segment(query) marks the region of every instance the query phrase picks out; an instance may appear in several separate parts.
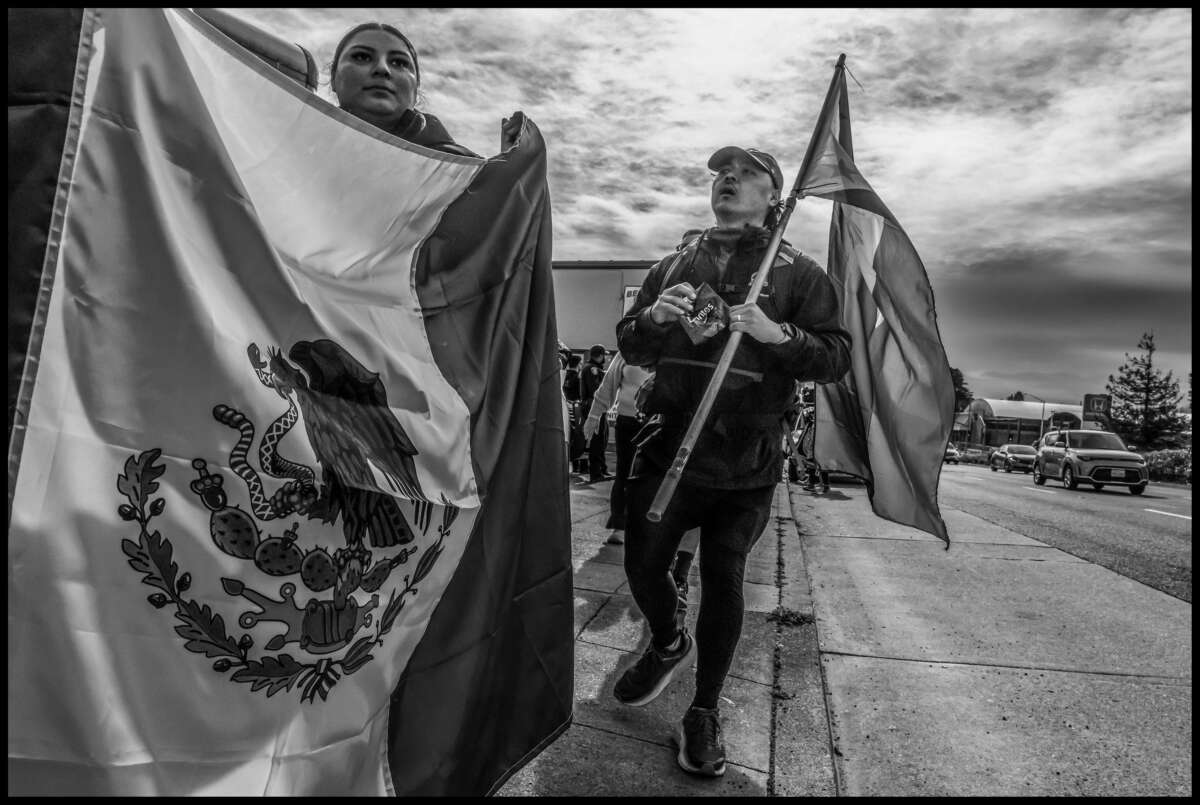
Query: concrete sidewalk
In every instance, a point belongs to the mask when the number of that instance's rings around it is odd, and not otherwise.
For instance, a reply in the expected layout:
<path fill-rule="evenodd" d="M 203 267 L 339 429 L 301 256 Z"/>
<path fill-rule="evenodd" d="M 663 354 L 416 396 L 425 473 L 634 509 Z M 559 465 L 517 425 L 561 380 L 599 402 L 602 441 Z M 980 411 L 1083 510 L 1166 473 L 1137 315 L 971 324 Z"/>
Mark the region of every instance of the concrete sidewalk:
<path fill-rule="evenodd" d="M 830 495 L 815 497 L 783 482 L 777 487 L 772 521 L 748 561 L 745 629 L 720 703 L 729 765 L 722 779 L 694 778 L 678 768 L 671 736 L 694 691 L 690 672 L 643 709 L 621 706 L 611 697 L 616 675 L 634 661 L 649 639 L 624 581 L 621 546 L 605 545 L 609 482 L 585 484 L 576 477 L 572 490 L 576 638 L 574 723 L 554 744 L 506 782 L 497 795 L 628 796 L 707 796 L 1191 795 L 1191 605 L 971 515 L 942 507 L 953 544 L 948 552 L 931 536 L 874 516 L 862 485 L 835 483 Z M 691 621 L 693 628 L 700 585 L 693 567 Z"/>
<path fill-rule="evenodd" d="M 799 499 L 796 511 L 811 579 L 840 792 L 852 796 L 1152 796 L 1190 796 L 1192 785 L 1191 604 L 965 512 L 942 507 L 952 542 L 948 551 L 932 536 L 873 516 L 863 486 L 843 486 L 827 497 Z"/>
<path fill-rule="evenodd" d="M 786 484 L 777 487 L 771 521 L 748 560 L 745 591 L 746 611 L 742 636 L 724 689 L 721 709 L 728 767 L 723 778 L 699 778 L 683 772 L 676 763 L 673 734 L 694 693 L 694 672 L 690 670 L 651 703 L 639 708 L 620 705 L 610 692 L 621 671 L 636 661 L 650 638 L 629 592 L 622 564 L 623 546 L 605 545 L 610 481 L 587 485 L 574 475 L 571 493 L 576 638 L 574 723 L 560 738 L 498 790 L 498 796 L 802 796 L 835 794 L 834 774 L 811 602 Z M 688 620 L 693 631 L 699 600 L 699 571 L 694 565 L 689 579 L 692 591 Z"/>

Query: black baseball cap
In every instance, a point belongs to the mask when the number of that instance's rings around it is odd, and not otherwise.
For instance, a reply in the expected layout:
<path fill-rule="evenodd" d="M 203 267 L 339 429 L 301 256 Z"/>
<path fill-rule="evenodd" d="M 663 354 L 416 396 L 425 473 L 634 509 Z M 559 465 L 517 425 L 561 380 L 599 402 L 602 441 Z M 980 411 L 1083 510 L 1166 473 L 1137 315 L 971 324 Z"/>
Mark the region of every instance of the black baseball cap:
<path fill-rule="evenodd" d="M 717 150 L 709 159 L 707 165 L 710 170 L 718 170 L 728 162 L 734 155 L 740 155 L 756 163 L 771 176 L 774 187 L 782 192 L 783 186 L 783 175 L 778 163 L 773 156 L 766 152 L 753 148 L 742 148 L 738 146 L 726 146 Z"/>

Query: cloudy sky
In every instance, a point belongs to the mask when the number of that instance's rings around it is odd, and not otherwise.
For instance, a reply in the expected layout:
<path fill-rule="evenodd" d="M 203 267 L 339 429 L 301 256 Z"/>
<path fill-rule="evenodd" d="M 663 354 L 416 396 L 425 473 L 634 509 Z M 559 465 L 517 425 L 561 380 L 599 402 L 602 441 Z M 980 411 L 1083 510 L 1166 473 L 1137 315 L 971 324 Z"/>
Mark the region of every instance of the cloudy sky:
<path fill-rule="evenodd" d="M 977 397 L 1003 397 L 1019 389 L 1054 402 L 1078 403 L 1085 393 L 1099 393 L 1145 332 L 1154 331 L 1159 366 L 1174 373 L 1184 394 L 1191 366 L 1192 12 L 1187 9 L 866 9 L 227 9 L 312 52 L 322 68 L 322 94 L 329 99 L 327 67 L 337 40 L 350 26 L 369 19 L 390 22 L 407 34 L 421 53 L 423 108 L 441 118 L 457 141 L 486 156 L 498 152 L 500 118 L 522 109 L 548 140 L 556 260 L 658 259 L 673 248 L 685 228 L 709 225 L 707 156 L 725 143 L 760 147 L 777 155 L 789 186 L 794 181 L 839 53 L 846 53 L 856 163 L 915 243 L 929 273 L 947 356 Z M 824 264 L 831 204 L 804 198 L 789 224 L 786 239 Z"/>

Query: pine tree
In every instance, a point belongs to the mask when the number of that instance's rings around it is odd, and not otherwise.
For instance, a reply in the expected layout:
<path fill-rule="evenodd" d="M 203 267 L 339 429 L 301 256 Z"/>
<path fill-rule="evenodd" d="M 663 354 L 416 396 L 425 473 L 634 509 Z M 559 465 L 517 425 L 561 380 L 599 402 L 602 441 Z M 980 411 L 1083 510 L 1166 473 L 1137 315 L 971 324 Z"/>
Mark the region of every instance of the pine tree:
<path fill-rule="evenodd" d="M 954 388 L 955 396 L 955 412 L 965 411 L 973 398 L 973 394 L 967 386 L 963 374 L 958 369 L 951 367 L 950 371 Z"/>
<path fill-rule="evenodd" d="M 1144 352 L 1131 357 L 1129 353 L 1125 354 L 1126 361 L 1119 367 L 1117 376 L 1109 375 L 1106 389 L 1112 397 L 1112 418 L 1117 431 L 1127 440 L 1144 449 L 1173 445 L 1172 436 L 1182 427 L 1176 408 L 1182 398 L 1178 383 L 1171 372 L 1155 368 L 1153 359 L 1155 348 L 1153 331 L 1143 334 L 1137 347 Z"/>

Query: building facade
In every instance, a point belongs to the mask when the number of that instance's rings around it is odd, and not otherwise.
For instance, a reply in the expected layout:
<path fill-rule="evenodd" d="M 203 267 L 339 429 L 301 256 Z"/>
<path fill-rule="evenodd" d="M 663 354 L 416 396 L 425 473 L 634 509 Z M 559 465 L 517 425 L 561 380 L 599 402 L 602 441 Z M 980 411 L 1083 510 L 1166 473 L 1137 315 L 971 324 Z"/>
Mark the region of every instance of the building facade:
<path fill-rule="evenodd" d="M 1054 428 L 1106 429 L 1101 422 L 1084 418 L 1083 404 L 1075 404 L 974 398 L 964 411 L 956 414 L 951 441 L 957 444 L 992 449 L 1008 443 L 1032 445 L 1045 431 Z"/>
<path fill-rule="evenodd" d="M 616 348 L 616 325 L 636 295 L 649 270 L 657 260 L 626 260 L 622 261 L 553 261 L 553 272 L 556 318 L 559 340 L 576 353 L 584 353 L 594 344 L 604 344 L 610 351 Z"/>

